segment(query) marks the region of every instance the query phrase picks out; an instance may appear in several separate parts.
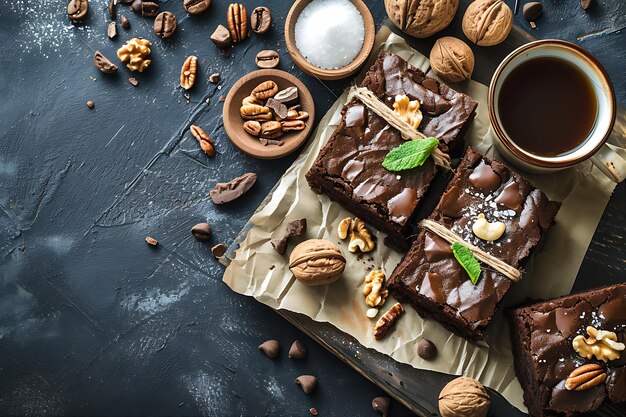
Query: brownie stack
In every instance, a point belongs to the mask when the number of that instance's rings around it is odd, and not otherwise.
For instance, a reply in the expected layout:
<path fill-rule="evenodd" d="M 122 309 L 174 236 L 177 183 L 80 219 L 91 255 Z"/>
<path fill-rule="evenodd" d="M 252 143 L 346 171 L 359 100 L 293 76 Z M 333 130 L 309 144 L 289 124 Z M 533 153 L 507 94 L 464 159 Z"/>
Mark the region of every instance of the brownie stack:
<path fill-rule="evenodd" d="M 388 152 L 405 142 L 398 131 L 390 126 L 385 120 L 367 109 L 361 102 L 354 100 L 343 107 L 341 122 L 321 151 L 306 177 L 311 188 L 319 193 L 324 193 L 369 224 L 386 233 L 385 245 L 404 251 L 408 246 L 407 238 L 412 232 L 412 221 L 417 208 L 435 175 L 435 167 L 430 157 L 421 167 L 401 172 L 391 172 L 382 167 L 382 163 Z M 392 108 L 396 95 L 406 95 L 412 100 L 419 100 L 423 117 L 419 130 L 426 135 L 438 138 L 444 151 L 463 135 L 474 116 L 477 103 L 470 97 L 454 90 L 425 74 L 396 55 L 382 51 L 360 85 L 375 93 L 378 98 Z"/>

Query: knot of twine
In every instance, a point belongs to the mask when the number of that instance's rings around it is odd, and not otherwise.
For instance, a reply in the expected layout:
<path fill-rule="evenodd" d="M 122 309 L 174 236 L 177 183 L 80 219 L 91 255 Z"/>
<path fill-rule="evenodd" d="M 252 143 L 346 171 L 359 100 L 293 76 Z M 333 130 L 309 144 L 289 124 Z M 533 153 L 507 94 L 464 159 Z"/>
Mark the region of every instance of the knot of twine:
<path fill-rule="evenodd" d="M 416 140 L 428 138 L 427 136 L 415 129 L 397 113 L 379 100 L 377 96 L 367 88 L 363 87 L 352 86 L 348 94 L 348 101 L 356 98 L 368 107 L 369 109 L 382 118 L 390 125 L 401 133 L 402 137 L 406 139 Z M 450 156 L 436 146 L 431 155 L 435 164 L 448 171 L 452 170 Z"/>
<path fill-rule="evenodd" d="M 490 266 L 495 270 L 501 273 L 514 282 L 518 282 L 521 278 L 521 271 L 509 265 L 503 261 L 469 243 L 464 242 L 463 239 L 442 225 L 431 220 L 425 219 L 420 222 L 420 226 L 434 233 L 451 244 L 456 243 L 462 244 L 468 248 L 478 260 Z"/>

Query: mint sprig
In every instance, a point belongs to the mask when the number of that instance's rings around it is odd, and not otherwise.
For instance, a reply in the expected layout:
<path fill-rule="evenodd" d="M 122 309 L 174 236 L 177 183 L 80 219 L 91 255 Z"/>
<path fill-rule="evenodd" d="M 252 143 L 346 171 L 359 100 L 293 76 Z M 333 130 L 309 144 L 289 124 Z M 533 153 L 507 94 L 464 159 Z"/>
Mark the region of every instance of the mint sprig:
<path fill-rule="evenodd" d="M 481 269 L 480 265 L 478 261 L 474 256 L 470 249 L 463 245 L 457 242 L 452 244 L 452 250 L 455 257 L 461 266 L 465 269 L 469 276 L 473 284 L 476 285 L 479 279 L 481 273 Z"/>
<path fill-rule="evenodd" d="M 432 137 L 428 138 L 408 141 L 393 149 L 385 156 L 382 166 L 389 171 L 399 171 L 411 169 L 423 165 L 424 163 L 439 143 L 439 139 Z"/>

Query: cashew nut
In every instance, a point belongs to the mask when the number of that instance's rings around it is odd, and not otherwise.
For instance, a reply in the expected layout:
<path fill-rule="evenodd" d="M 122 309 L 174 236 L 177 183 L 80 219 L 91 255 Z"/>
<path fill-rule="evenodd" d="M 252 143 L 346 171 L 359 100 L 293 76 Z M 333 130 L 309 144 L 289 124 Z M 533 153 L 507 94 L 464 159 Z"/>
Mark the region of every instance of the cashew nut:
<path fill-rule="evenodd" d="M 501 222 L 495 222 L 491 223 L 486 220 L 485 216 L 481 212 L 478 216 L 472 227 L 473 233 L 479 238 L 486 241 L 494 241 L 500 238 L 504 233 L 506 229 L 506 225 Z"/>
<path fill-rule="evenodd" d="M 355 252 L 360 251 L 364 253 L 368 252 L 374 249 L 375 243 L 372 238 L 363 221 L 358 218 L 352 219 L 348 217 L 341 221 L 338 227 L 338 235 L 341 240 L 346 239 L 350 234 L 350 241 L 348 246 L 349 252 Z"/>

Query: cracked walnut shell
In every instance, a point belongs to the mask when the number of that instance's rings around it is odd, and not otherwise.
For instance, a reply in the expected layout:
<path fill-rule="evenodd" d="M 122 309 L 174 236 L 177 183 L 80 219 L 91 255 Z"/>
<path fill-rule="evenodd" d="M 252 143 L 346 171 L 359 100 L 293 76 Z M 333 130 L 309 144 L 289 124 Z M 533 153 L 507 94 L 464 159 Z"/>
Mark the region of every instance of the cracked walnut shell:
<path fill-rule="evenodd" d="M 581 335 L 576 336 L 572 341 L 572 345 L 575 351 L 582 357 L 591 359 L 595 356 L 597 360 L 601 360 L 605 362 L 615 360 L 620 358 L 622 352 L 626 347 L 623 343 L 618 342 L 616 333 L 609 331 L 599 330 L 589 325 L 586 329 L 589 336 L 588 339 Z"/>
<path fill-rule="evenodd" d="M 442 417 L 486 417 L 490 403 L 490 398 L 484 387 L 479 381 L 466 377 L 459 377 L 449 382 L 441 391 L 439 397 L 439 410 Z"/>
<path fill-rule="evenodd" d="M 305 285 L 316 286 L 329 284 L 339 279 L 344 270 L 346 261 L 338 247 L 332 243 L 328 241 L 320 239 L 310 239 L 299 244 L 294 248 L 290 256 L 289 268 L 295 277 Z"/>
<path fill-rule="evenodd" d="M 118 49 L 117 55 L 120 61 L 127 63 L 127 67 L 132 71 L 137 71 L 142 72 L 150 65 L 151 60 L 146 58 L 151 54 L 150 50 L 151 42 L 145 39 L 133 38 L 126 42 L 126 44 Z"/>
<path fill-rule="evenodd" d="M 426 38 L 445 28 L 450 24 L 454 17 L 458 8 L 459 0 L 384 0 L 385 8 L 389 17 L 397 27 L 407 34 L 417 38 Z"/>
<path fill-rule="evenodd" d="M 508 5 L 501 0 L 476 0 L 469 5 L 463 18 L 462 25 L 462 29 L 467 38 L 474 43 L 480 46 L 490 46 L 498 44 L 505 40 L 512 28 L 512 12 Z"/>
<path fill-rule="evenodd" d="M 385 276 L 383 272 L 379 270 L 373 270 L 366 276 L 363 289 L 363 295 L 366 296 L 365 301 L 369 307 L 379 307 L 383 306 L 388 295 L 388 290 L 384 288 Z"/>
<path fill-rule="evenodd" d="M 459 82 L 470 78 L 473 72 L 475 60 L 474 55 L 471 49 L 466 43 L 459 39 L 447 36 L 441 38 L 436 41 L 430 53 L 430 63 L 433 70 L 439 77 L 448 82 Z"/>

